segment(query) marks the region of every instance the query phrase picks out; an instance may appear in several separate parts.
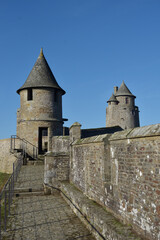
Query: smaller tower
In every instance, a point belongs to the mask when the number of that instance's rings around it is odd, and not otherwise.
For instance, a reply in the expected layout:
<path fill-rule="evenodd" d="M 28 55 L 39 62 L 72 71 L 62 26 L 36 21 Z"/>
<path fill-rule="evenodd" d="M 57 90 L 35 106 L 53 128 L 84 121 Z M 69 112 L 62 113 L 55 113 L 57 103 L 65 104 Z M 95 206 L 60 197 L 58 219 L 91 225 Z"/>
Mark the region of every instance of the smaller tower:
<path fill-rule="evenodd" d="M 119 125 L 121 127 L 124 129 L 139 127 L 139 111 L 137 106 L 135 106 L 135 99 L 136 97 L 132 94 L 123 81 L 119 89 L 118 89 L 117 85 L 115 88 L 114 86 L 114 93 L 107 102 L 108 103 L 108 107 L 106 109 L 106 127 L 110 127 Z"/>

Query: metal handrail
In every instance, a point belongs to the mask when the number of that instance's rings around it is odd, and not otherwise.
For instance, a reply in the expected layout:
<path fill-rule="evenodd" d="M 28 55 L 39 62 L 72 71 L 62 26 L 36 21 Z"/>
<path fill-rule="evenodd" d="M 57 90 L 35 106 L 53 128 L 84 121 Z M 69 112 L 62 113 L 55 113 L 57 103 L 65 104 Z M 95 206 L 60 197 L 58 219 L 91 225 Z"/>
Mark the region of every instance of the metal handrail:
<path fill-rule="evenodd" d="M 32 158 L 37 159 L 38 155 L 38 147 L 37 147 L 33 144 L 29 142 L 29 141 L 23 138 L 23 139 L 16 135 L 12 135 L 11 138 L 11 152 L 17 148 L 15 148 L 16 144 L 15 139 L 19 139 L 21 142 L 21 148 L 23 151 L 23 156 L 26 157 L 27 155 L 27 154 L 31 156 Z M 32 152 L 30 152 L 29 153 L 28 148 L 31 150 L 32 148 Z"/>
<path fill-rule="evenodd" d="M 12 203 L 14 192 L 14 185 L 17 180 L 18 174 L 22 165 L 23 165 L 23 156 L 21 155 L 17 161 L 18 162 L 13 163 L 13 172 L 4 186 L 1 192 L 0 193 L 0 240 L 2 239 L 2 231 L 6 231 L 7 225 L 8 214 L 9 216 L 10 214 L 10 208 Z"/>

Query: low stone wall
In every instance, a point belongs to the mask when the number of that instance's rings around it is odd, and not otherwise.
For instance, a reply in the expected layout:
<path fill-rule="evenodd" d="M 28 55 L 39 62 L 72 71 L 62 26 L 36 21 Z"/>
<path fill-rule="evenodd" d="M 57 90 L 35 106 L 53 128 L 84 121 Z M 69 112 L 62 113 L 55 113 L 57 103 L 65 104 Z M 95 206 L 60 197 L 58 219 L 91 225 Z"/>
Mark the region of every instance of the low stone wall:
<path fill-rule="evenodd" d="M 0 142 L 0 172 L 8 173 L 12 173 L 13 169 L 13 164 L 16 160 L 17 159 L 14 155 L 14 154 L 10 152 L 10 144 L 11 140 L 10 138 L 8 139 L 1 139 Z M 17 144 L 19 144 L 18 142 Z"/>

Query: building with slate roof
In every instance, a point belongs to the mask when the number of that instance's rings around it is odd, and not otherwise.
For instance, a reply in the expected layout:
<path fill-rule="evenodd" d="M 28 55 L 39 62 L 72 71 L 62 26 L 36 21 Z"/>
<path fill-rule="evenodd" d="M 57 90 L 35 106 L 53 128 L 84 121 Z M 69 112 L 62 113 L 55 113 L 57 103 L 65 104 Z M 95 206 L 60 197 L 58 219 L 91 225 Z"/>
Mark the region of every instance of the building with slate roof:
<path fill-rule="evenodd" d="M 17 111 L 17 134 L 20 138 L 25 139 L 34 145 L 38 147 L 40 154 L 51 149 L 51 143 L 50 139 L 54 136 L 58 136 L 63 134 L 63 124 L 66 119 L 63 119 L 62 114 L 62 96 L 66 93 L 59 85 L 56 80 L 46 60 L 41 49 L 40 54 L 29 75 L 23 86 L 18 89 L 17 92 L 20 96 L 21 103 L 20 107 Z"/>
<path fill-rule="evenodd" d="M 136 98 L 130 91 L 124 82 L 125 81 L 123 81 L 120 87 L 114 87 L 114 93 L 107 102 L 108 103 L 108 107 L 106 109 L 106 127 L 120 126 L 121 128 L 126 129 L 130 128 L 139 127 L 140 126 L 139 121 L 139 111 L 137 106 L 135 106 L 135 98 Z"/>

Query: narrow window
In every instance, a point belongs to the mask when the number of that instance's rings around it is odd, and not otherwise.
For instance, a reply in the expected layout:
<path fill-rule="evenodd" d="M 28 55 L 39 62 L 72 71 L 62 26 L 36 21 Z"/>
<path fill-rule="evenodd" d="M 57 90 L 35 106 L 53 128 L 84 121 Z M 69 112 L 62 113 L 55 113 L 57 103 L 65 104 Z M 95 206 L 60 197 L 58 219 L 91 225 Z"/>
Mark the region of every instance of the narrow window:
<path fill-rule="evenodd" d="M 33 100 L 33 95 L 32 88 L 29 88 L 28 90 L 27 99 L 28 101 Z"/>
<path fill-rule="evenodd" d="M 126 96 L 125 101 L 125 103 L 128 104 L 129 102 L 129 100 Z"/>

